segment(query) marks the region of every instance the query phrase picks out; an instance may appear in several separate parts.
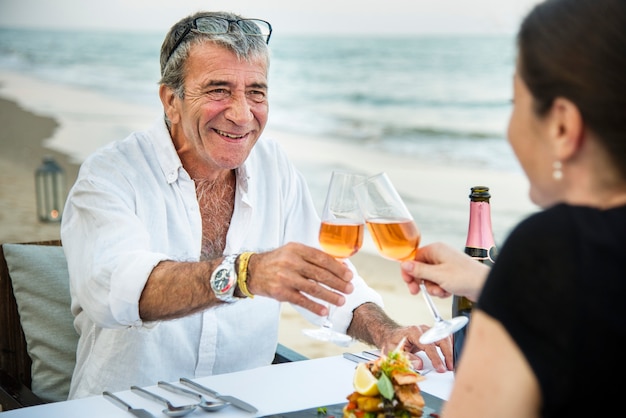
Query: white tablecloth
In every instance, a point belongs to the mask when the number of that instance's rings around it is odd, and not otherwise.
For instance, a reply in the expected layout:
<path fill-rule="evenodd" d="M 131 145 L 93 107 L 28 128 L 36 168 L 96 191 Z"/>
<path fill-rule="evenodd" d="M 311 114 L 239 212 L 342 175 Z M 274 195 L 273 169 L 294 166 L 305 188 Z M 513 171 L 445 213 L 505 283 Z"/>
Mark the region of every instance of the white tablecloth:
<path fill-rule="evenodd" d="M 334 356 L 325 358 L 273 365 L 245 371 L 194 379 L 198 382 L 225 395 L 234 395 L 258 408 L 258 414 L 251 414 L 234 407 L 229 407 L 219 411 L 219 416 L 248 417 L 276 414 L 348 402 L 346 398 L 353 390 L 352 382 L 356 364 L 340 356 Z M 19 409 L 0 413 L 1 418 L 119 418 L 132 416 L 101 396 L 87 398 Z M 440 373 L 433 371 L 425 375 L 426 379 L 419 383 L 421 390 L 444 400 L 448 398 L 454 379 L 452 372 Z M 165 417 L 162 413 L 164 406 L 139 396 L 129 390 L 115 393 L 134 407 L 148 410 L 156 417 Z M 170 399 L 175 405 L 190 403 L 190 398 L 174 394 L 157 387 L 155 381 L 155 386 L 145 388 Z M 199 409 L 186 416 L 191 418 L 216 414 Z"/>

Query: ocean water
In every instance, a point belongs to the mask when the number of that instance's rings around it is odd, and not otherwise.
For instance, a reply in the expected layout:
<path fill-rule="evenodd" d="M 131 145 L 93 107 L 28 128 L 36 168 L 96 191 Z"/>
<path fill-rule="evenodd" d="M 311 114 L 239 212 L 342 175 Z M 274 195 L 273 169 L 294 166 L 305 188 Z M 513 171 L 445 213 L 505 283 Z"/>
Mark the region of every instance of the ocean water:
<path fill-rule="evenodd" d="M 388 152 L 410 155 L 436 163 L 475 166 L 498 170 L 521 171 L 506 141 L 506 128 L 511 107 L 511 85 L 515 53 L 514 37 L 509 35 L 475 36 L 352 37 L 286 36 L 275 34 L 270 43 L 272 58 L 270 70 L 270 127 L 276 130 L 319 136 Z M 155 116 L 162 111 L 156 93 L 159 76 L 158 62 L 163 33 L 128 33 L 73 31 L 45 31 L 0 28 L 0 69 L 18 72 L 47 82 L 85 89 L 154 110 Z"/>

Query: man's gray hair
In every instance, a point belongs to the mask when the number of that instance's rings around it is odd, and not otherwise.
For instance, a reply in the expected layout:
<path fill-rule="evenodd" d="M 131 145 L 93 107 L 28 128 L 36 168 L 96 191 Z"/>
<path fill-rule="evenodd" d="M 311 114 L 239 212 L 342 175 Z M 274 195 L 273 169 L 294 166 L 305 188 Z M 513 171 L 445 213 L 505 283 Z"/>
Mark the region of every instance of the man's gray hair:
<path fill-rule="evenodd" d="M 246 19 L 243 17 L 229 12 L 199 12 L 182 19 L 171 27 L 163 42 L 160 55 L 161 77 L 159 84 L 165 85 L 173 89 L 180 98 L 184 97 L 185 65 L 192 45 L 207 42 L 213 42 L 230 50 L 243 60 L 265 59 L 269 70 L 269 50 L 264 37 L 251 35 L 244 33 L 238 24 L 229 24 L 228 33 L 220 34 L 211 34 L 193 30 L 189 31 L 180 44 L 172 51 L 180 37 L 197 17 L 217 17 L 229 20 Z"/>

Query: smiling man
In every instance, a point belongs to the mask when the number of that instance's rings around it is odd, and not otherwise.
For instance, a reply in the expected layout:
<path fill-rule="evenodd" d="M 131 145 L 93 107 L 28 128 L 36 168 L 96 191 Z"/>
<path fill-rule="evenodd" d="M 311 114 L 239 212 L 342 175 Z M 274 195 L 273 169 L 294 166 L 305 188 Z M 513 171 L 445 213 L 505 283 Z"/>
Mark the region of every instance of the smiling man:
<path fill-rule="evenodd" d="M 337 305 L 331 318 L 337 330 L 384 350 L 407 338 L 406 350 L 414 353 L 424 349 L 439 370 L 452 369 L 450 341 L 438 343 L 446 359 L 443 363 L 434 345 L 419 345 L 420 327 L 400 327 L 383 312 L 380 296 L 365 284 L 349 262 L 342 263 L 318 249 L 317 236 L 320 221 L 302 175 L 294 167 L 277 143 L 261 136 L 268 118 L 268 82 L 270 23 L 226 13 L 197 13 L 174 24 L 162 44 L 160 94 L 164 112 L 151 128 L 98 150 L 84 162 L 66 203 L 61 232 L 70 274 L 73 315 L 80 336 L 70 398 L 76 398 L 166 381 L 224 373 L 271 364 L 277 344 L 281 302 L 290 302 L 315 324 L 327 313 L 326 303 Z"/>

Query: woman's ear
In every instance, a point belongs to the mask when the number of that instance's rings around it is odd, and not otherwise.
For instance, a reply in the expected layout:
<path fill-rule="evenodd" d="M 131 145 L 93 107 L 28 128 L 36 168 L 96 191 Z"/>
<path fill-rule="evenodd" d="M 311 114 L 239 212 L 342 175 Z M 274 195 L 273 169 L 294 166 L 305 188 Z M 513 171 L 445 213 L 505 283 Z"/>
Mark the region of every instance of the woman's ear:
<path fill-rule="evenodd" d="M 174 123 L 178 123 L 179 119 L 179 113 L 177 109 L 176 104 L 178 98 L 173 89 L 165 85 L 161 84 L 159 88 L 159 95 L 166 115 L 170 122 Z"/>
<path fill-rule="evenodd" d="M 566 160 L 576 153 L 582 145 L 584 137 L 584 124 L 581 113 L 576 105 L 568 99 L 559 97 L 554 100 L 550 113 L 550 127 L 549 131 L 554 146 L 555 158 L 560 161 Z"/>

